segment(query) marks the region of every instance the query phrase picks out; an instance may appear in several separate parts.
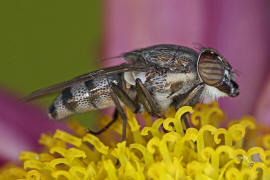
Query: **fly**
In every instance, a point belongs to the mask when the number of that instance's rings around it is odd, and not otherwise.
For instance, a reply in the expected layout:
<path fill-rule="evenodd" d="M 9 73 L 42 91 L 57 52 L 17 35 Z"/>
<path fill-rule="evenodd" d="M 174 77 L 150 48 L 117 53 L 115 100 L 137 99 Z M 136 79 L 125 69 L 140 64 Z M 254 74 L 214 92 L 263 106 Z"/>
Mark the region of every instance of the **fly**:
<path fill-rule="evenodd" d="M 115 107 L 115 112 L 113 120 L 104 128 L 97 132 L 89 131 L 94 134 L 99 134 L 108 128 L 117 119 L 118 113 L 123 121 L 123 130 L 122 139 L 126 139 L 126 124 L 127 118 L 122 106 L 126 106 L 135 113 L 147 112 L 154 116 L 161 117 L 172 106 L 177 109 L 185 105 L 193 106 L 199 102 L 207 103 L 225 96 L 234 97 L 238 96 L 239 92 L 238 86 L 234 79 L 234 74 L 232 68 L 225 58 L 212 48 L 203 48 L 198 52 L 188 47 L 166 44 L 161 44 L 124 53 L 120 56 L 128 62 L 116 66 L 102 69 L 79 76 L 71 80 L 48 87 L 34 92 L 22 99 L 27 101 L 58 91 L 62 91 L 49 108 L 48 114 L 51 118 L 56 120 L 65 118 L 74 114 L 87 112 L 110 107 Z"/>

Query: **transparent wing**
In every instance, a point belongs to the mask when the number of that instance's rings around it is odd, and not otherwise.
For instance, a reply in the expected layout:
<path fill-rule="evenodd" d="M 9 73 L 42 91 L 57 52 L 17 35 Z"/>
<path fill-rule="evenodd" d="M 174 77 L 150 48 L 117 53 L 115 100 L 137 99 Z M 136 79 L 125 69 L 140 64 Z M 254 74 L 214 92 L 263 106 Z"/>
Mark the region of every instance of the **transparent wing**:
<path fill-rule="evenodd" d="M 114 74 L 123 72 L 132 71 L 146 71 L 147 69 L 147 67 L 141 65 L 127 64 L 120 64 L 122 65 L 106 68 L 102 69 L 88 73 L 82 75 L 74 78 L 71 80 L 57 84 L 53 85 L 49 87 L 38 90 L 22 98 L 23 101 L 29 101 L 38 98 L 42 96 L 56 92 L 72 86 L 73 85 L 82 82 L 88 81 L 95 78 L 99 76 L 106 75 Z"/>

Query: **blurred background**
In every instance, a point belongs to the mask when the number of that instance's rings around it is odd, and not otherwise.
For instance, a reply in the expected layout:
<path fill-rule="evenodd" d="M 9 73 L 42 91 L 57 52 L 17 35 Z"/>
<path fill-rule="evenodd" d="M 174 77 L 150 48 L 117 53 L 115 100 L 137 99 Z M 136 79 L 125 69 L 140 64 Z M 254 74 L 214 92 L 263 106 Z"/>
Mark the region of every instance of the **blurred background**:
<path fill-rule="evenodd" d="M 48 119 L 46 115 L 47 108 L 56 95 L 52 95 L 41 99 L 31 104 L 18 104 L 17 99 L 37 89 L 73 78 L 75 76 L 106 66 L 118 65 L 120 60 L 115 59 L 102 62 L 103 58 L 119 55 L 123 52 L 156 44 L 164 43 L 182 45 L 194 48 L 200 46 L 216 48 L 227 59 L 239 75 L 235 78 L 240 87 L 240 96 L 234 99 L 228 98 L 220 100 L 220 104 L 230 119 L 240 118 L 244 115 L 252 114 L 261 122 L 270 124 L 270 50 L 270 0 L 242 0 L 236 1 L 232 0 L 220 1 L 207 0 L 199 1 L 173 0 L 169 1 L 161 0 L 138 0 L 134 1 L 118 0 L 102 1 L 94 0 L 90 1 L 86 0 L 78 1 L 64 0 L 52 1 L 19 0 L 9 1 L 0 1 L 0 20 L 1 24 L 0 33 L 0 134 L 0 161 L 15 160 L 21 150 L 34 150 L 38 149 L 37 141 L 41 132 L 52 131 L 56 128 L 66 128 L 65 124 L 54 122 Z M 95 123 L 96 111 L 82 115 L 76 115 L 74 119 L 79 119 L 81 123 L 90 127 Z"/>
<path fill-rule="evenodd" d="M 28 0 L 24 1 L 11 1 L 1 2 L 1 29 L 1 52 L 0 59 L 1 63 L 0 82 L 0 86 L 20 96 L 26 95 L 35 90 L 60 82 L 73 78 L 75 76 L 91 71 L 96 70 L 99 66 L 101 39 L 101 1 L 82 1 L 75 3 L 71 0 L 65 1 L 64 0 L 56 1 L 51 0 L 44 2 L 40 2 L 33 0 Z M 45 107 L 49 105 L 55 96 L 52 96 L 40 99 L 39 103 L 43 104 Z"/>

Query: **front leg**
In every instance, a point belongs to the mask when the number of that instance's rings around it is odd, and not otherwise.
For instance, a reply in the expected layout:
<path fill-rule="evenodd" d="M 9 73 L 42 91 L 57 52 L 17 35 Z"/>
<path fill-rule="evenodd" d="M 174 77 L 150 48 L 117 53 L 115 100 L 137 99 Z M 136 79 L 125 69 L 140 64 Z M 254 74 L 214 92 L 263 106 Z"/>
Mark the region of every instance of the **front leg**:
<path fill-rule="evenodd" d="M 205 84 L 201 83 L 192 88 L 191 90 L 184 94 L 181 94 L 173 98 L 173 102 L 175 109 L 176 110 L 183 106 L 190 105 L 188 106 L 192 106 L 196 104 L 199 100 L 199 99 L 204 87 L 204 85 Z"/>
<path fill-rule="evenodd" d="M 197 103 L 203 90 L 204 86 L 204 84 L 202 83 L 195 86 L 189 91 L 185 94 L 179 95 L 175 97 L 173 102 L 174 104 L 175 110 L 176 110 L 183 106 L 187 105 L 192 106 L 196 103 Z M 184 121 L 184 122 L 186 129 L 190 128 L 190 126 L 188 120 L 188 114 L 184 114 L 181 120 Z"/>

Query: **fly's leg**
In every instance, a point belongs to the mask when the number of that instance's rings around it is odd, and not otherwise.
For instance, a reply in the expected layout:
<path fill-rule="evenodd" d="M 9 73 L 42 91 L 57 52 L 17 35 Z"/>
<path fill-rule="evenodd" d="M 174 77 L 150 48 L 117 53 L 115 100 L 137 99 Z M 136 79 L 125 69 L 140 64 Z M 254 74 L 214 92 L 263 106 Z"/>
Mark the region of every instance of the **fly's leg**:
<path fill-rule="evenodd" d="M 175 104 L 176 102 L 175 108 L 176 110 L 181 107 L 187 105 L 192 105 L 195 103 L 191 102 L 195 99 L 193 98 L 197 99 L 195 98 L 200 95 L 203 89 L 204 85 L 202 84 L 198 84 L 198 85 L 191 89 L 191 91 L 190 91 L 184 96 L 185 97 L 177 100 L 177 98 Z M 181 118 L 181 121 L 184 121 L 185 129 L 186 129 L 190 128 L 190 123 L 189 125 L 188 119 L 189 113 L 185 113 Z"/>
<path fill-rule="evenodd" d="M 190 90 L 192 91 L 186 92 L 188 93 L 184 95 L 184 98 L 182 98 L 176 101 L 176 104 L 175 109 L 178 109 L 183 106 L 193 104 L 192 102 L 194 98 L 200 94 L 203 89 L 204 85 L 203 84 L 199 84 L 197 85 Z"/>
<path fill-rule="evenodd" d="M 121 105 L 120 104 L 119 100 L 115 92 L 114 91 L 112 85 L 113 87 L 112 83 L 108 84 L 110 85 L 110 94 L 113 101 L 115 105 L 116 109 L 119 113 L 123 121 L 122 134 L 122 141 L 126 140 L 126 131 L 127 121 L 127 117 Z"/>
<path fill-rule="evenodd" d="M 139 105 L 135 103 L 123 89 L 119 86 L 114 83 L 113 84 L 112 82 L 111 87 L 113 91 L 122 102 L 134 113 L 137 113 L 138 112 L 140 107 L 139 106 Z"/>
<path fill-rule="evenodd" d="M 116 84 L 112 82 L 111 84 L 110 82 L 111 92 L 111 96 L 116 106 L 116 108 L 120 114 L 123 120 L 123 129 L 122 140 L 125 140 L 126 138 L 126 130 L 127 118 L 125 113 L 119 102 L 118 98 L 133 112 L 135 113 L 138 112 L 139 108 L 139 105 L 134 102 L 129 96 L 121 87 Z"/>
<path fill-rule="evenodd" d="M 182 115 L 184 116 L 181 117 L 181 119 L 184 123 L 185 127 L 184 130 L 184 134 L 189 127 L 190 129 L 190 123 L 189 125 L 188 117 L 190 113 L 186 113 Z"/>
<path fill-rule="evenodd" d="M 119 111 L 118 113 L 117 109 L 114 110 L 113 118 L 105 127 L 97 131 L 93 131 L 88 128 L 86 131 L 88 131 L 86 132 L 94 135 L 98 135 L 102 133 L 108 129 L 115 121 L 116 123 L 117 117 L 118 119 Z"/>
<path fill-rule="evenodd" d="M 123 129 L 122 140 L 125 140 L 126 138 L 126 124 L 127 118 L 125 113 L 119 102 L 118 97 L 132 112 L 136 113 L 139 109 L 139 106 L 134 102 L 122 88 L 115 84 L 116 83 L 111 82 L 110 84 L 109 82 L 110 88 L 110 94 L 114 103 L 116 107 L 112 121 L 109 122 L 105 127 L 100 130 L 96 132 L 89 130 L 87 131 L 92 134 L 97 135 L 103 132 L 109 128 L 117 119 L 119 114 L 123 120 Z"/>
<path fill-rule="evenodd" d="M 136 89 L 139 100 L 143 105 L 147 112 L 148 112 L 152 115 L 160 117 L 164 117 L 161 115 L 160 116 L 159 110 L 154 100 L 148 91 L 144 86 L 142 82 L 138 77 L 136 80 Z"/>
<path fill-rule="evenodd" d="M 125 113 L 119 102 L 118 98 L 133 112 L 135 113 L 138 112 L 139 109 L 139 105 L 135 103 L 123 89 L 114 83 L 111 83 L 110 86 L 112 91 L 111 92 L 111 96 L 116 106 L 116 108 L 119 112 L 121 117 L 122 117 L 123 121 L 123 125 L 122 140 L 125 140 L 126 138 L 126 134 L 127 118 Z"/>

